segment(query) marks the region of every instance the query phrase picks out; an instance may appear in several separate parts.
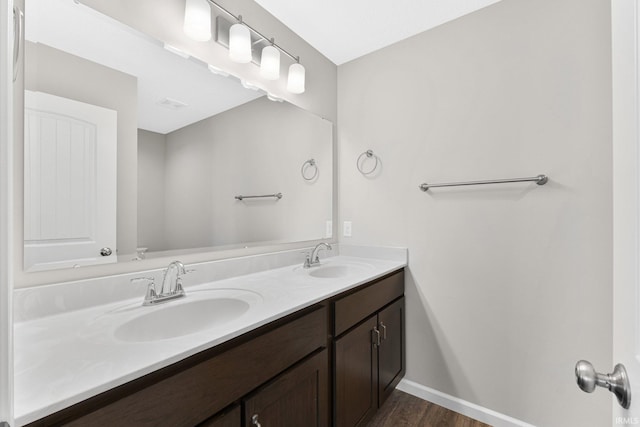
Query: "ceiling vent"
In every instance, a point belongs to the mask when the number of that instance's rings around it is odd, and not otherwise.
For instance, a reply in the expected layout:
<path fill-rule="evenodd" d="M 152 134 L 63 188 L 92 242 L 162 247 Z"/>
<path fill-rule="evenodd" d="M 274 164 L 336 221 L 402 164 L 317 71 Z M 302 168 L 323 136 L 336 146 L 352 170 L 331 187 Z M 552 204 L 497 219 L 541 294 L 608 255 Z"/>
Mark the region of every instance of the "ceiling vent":
<path fill-rule="evenodd" d="M 189 105 L 185 103 L 171 98 L 166 97 L 158 101 L 157 104 L 165 108 L 173 110 L 176 110 L 184 108 L 188 106 Z"/>

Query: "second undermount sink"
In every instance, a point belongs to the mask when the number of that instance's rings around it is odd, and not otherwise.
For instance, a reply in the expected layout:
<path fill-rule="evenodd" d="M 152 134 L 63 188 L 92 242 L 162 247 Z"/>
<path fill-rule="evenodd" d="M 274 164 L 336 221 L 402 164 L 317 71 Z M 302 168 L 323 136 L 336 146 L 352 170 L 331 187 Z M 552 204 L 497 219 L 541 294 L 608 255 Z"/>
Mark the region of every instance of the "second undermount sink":
<path fill-rule="evenodd" d="M 113 336 L 116 340 L 126 342 L 146 342 L 176 338 L 196 333 L 225 324 L 239 318 L 249 311 L 253 305 L 262 300 L 261 296 L 254 292 L 238 289 L 218 289 L 211 290 L 187 292 L 186 297 L 153 306 L 132 305 L 116 310 L 101 317 L 100 322 L 110 322 L 116 326 L 112 330 Z"/>
<path fill-rule="evenodd" d="M 332 262 L 330 261 L 323 264 L 313 266 L 304 270 L 309 276 L 317 278 L 324 278 L 328 279 L 333 278 L 340 278 L 360 275 L 374 268 L 370 264 L 358 262 Z"/>

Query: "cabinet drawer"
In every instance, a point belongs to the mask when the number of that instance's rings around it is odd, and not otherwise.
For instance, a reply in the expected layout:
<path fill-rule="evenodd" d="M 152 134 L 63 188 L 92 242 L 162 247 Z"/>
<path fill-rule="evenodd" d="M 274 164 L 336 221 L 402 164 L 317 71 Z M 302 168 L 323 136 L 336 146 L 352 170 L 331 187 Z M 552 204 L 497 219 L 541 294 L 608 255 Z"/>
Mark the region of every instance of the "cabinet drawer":
<path fill-rule="evenodd" d="M 404 271 L 400 271 L 391 275 L 381 279 L 366 287 L 334 302 L 335 319 L 334 326 L 334 336 L 337 337 L 348 329 L 389 303 L 393 301 L 404 294 Z"/>
<path fill-rule="evenodd" d="M 329 423 L 328 416 L 328 353 L 325 349 L 304 361 L 282 374 L 274 380 L 244 400 L 244 427 L 255 427 L 258 423 L 263 426 L 320 427 L 327 427 Z"/>
<path fill-rule="evenodd" d="M 312 312 L 188 368 L 158 381 L 134 393 L 123 396 L 114 402 L 67 423 L 59 419 L 51 424 L 77 426 L 155 426 L 159 425 L 176 426 L 192 426 L 198 424 L 297 362 L 314 351 L 325 346 L 327 337 L 326 307 L 322 306 Z M 39 425 L 52 425 L 47 423 Z"/>

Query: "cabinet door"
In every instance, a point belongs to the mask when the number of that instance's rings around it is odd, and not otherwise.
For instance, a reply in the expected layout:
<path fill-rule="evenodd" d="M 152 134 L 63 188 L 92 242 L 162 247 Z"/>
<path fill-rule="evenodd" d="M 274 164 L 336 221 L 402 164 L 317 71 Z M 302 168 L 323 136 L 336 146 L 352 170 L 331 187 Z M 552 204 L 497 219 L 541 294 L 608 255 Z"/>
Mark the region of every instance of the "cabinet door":
<path fill-rule="evenodd" d="M 378 350 L 378 356 L 379 382 L 378 386 L 379 406 L 381 406 L 393 390 L 404 374 L 405 370 L 404 335 L 404 297 L 403 297 L 378 313 L 378 326 L 381 336 L 381 343 Z"/>
<path fill-rule="evenodd" d="M 241 411 L 239 405 L 234 405 L 233 407 L 225 411 L 198 425 L 198 427 L 241 427 Z"/>
<path fill-rule="evenodd" d="M 335 409 L 336 427 L 350 427 L 366 425 L 367 420 L 377 411 L 377 349 L 372 338 L 373 331 L 377 325 L 377 320 L 375 314 L 335 341 Z"/>
<path fill-rule="evenodd" d="M 328 352 L 324 350 L 300 364 L 287 371 L 249 397 L 244 400 L 245 427 L 301 427 L 328 427 Z"/>

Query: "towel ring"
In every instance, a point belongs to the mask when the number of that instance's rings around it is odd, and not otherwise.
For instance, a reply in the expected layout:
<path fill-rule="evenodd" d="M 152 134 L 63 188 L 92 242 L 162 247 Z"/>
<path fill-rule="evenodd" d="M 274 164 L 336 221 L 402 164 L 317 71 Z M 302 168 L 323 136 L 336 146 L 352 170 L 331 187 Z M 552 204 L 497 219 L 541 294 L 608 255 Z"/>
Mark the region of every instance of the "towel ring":
<path fill-rule="evenodd" d="M 303 163 L 303 164 L 301 168 L 301 174 L 304 180 L 308 181 L 312 181 L 313 180 L 317 177 L 318 173 L 318 166 L 315 160 L 316 159 L 310 159 Z M 314 170 L 312 175 L 310 176 L 307 175 L 307 170 L 313 167 Z"/>
<path fill-rule="evenodd" d="M 379 161 L 378 156 L 374 154 L 374 152 L 370 149 L 366 151 L 360 154 L 360 155 L 357 159 L 356 164 L 357 168 L 361 174 L 365 175 L 369 175 L 373 173 L 377 169 Z M 362 169 L 361 161 L 364 156 L 365 156 L 370 159 L 371 158 L 375 158 L 375 162 L 374 167 L 367 171 Z"/>

